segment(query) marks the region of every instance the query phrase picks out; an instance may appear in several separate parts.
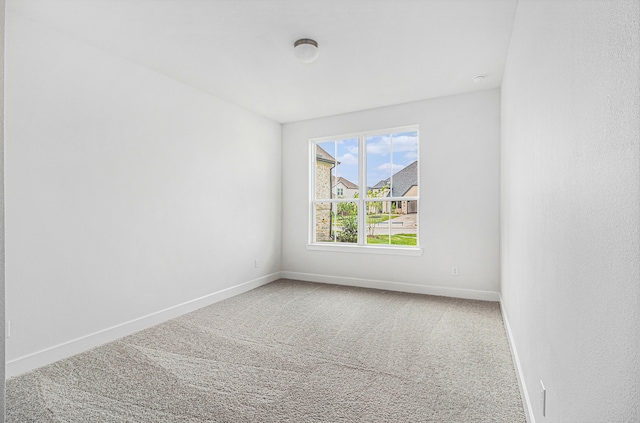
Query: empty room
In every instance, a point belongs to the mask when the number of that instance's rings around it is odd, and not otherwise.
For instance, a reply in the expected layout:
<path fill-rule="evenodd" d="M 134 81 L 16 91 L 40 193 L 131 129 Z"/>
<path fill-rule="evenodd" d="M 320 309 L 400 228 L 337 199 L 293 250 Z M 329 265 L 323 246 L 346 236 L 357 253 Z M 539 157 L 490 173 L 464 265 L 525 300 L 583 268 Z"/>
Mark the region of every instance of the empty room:
<path fill-rule="evenodd" d="M 96 422 L 405 422 L 606 423 L 640 422 L 640 0 L 2 0 L 2 205 L 0 263 L 4 374 L 0 402 L 0 420 L 13 423 Z"/>

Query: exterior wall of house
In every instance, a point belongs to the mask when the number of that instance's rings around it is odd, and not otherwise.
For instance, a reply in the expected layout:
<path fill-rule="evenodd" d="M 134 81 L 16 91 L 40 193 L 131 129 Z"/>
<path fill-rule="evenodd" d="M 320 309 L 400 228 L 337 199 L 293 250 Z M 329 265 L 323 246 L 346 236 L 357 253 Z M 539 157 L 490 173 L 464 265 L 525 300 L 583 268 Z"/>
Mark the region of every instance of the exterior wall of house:
<path fill-rule="evenodd" d="M 316 241 L 331 241 L 331 203 L 320 203 L 316 205 Z M 316 191 L 317 198 L 331 198 L 331 171 L 334 164 L 316 160 L 316 173 L 315 177 Z"/>
<path fill-rule="evenodd" d="M 338 189 L 342 189 L 343 191 L 342 195 L 336 194 L 339 197 L 350 198 L 354 198 L 357 193 L 358 193 L 358 189 L 347 188 L 344 184 L 340 182 L 340 183 L 336 184 L 336 193 L 338 193 Z"/>
<path fill-rule="evenodd" d="M 408 197 L 417 196 L 418 194 L 418 187 L 416 186 L 412 186 L 404 195 L 404 197 Z"/>
<path fill-rule="evenodd" d="M 401 203 L 401 207 L 397 209 L 397 213 L 402 214 L 408 214 L 417 213 L 417 201 L 402 201 Z"/>
<path fill-rule="evenodd" d="M 417 213 L 417 201 L 402 201 L 401 214 Z M 404 196 L 407 197 L 418 196 L 418 186 L 412 186 L 407 192 Z"/>

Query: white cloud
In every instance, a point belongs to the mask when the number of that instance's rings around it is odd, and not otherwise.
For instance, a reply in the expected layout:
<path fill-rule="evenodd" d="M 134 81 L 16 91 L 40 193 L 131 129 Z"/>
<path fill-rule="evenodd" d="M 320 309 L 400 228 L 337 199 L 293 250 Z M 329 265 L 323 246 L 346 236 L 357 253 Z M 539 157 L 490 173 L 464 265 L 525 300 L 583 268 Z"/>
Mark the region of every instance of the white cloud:
<path fill-rule="evenodd" d="M 393 137 L 393 144 L 390 136 L 384 136 L 375 142 L 367 142 L 367 153 L 381 155 L 389 154 L 392 146 L 394 153 L 403 152 L 417 152 L 417 136 L 403 136 Z"/>
<path fill-rule="evenodd" d="M 390 163 L 384 163 L 376 167 L 376 170 L 382 171 L 386 171 L 387 173 L 393 166 L 393 173 L 395 173 L 400 170 L 404 168 L 405 166 L 399 164 L 395 164 L 391 165 Z"/>
<path fill-rule="evenodd" d="M 337 158 L 341 165 L 342 164 L 347 165 L 353 165 L 358 164 L 358 158 L 352 154 L 351 153 L 347 153 L 342 156 Z"/>
<path fill-rule="evenodd" d="M 418 157 L 417 151 L 408 151 L 404 156 L 404 158 L 409 159 L 407 160 L 415 161 Z"/>
<path fill-rule="evenodd" d="M 370 142 L 367 143 L 367 153 L 370 154 L 382 155 L 389 154 L 390 148 L 390 141 L 388 137 L 386 137 L 374 143 Z"/>
<path fill-rule="evenodd" d="M 408 136 L 402 136 L 398 137 L 393 137 L 393 152 L 412 152 L 417 151 L 417 137 L 413 136 L 412 137 Z"/>

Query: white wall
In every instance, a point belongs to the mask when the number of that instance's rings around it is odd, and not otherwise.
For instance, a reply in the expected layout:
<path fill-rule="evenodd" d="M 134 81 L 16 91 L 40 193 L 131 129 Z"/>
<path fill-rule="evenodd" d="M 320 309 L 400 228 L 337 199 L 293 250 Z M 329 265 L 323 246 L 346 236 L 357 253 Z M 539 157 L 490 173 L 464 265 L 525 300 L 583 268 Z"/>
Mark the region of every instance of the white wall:
<path fill-rule="evenodd" d="M 0 327 L 0 363 L 5 363 L 5 240 L 4 207 L 4 53 L 5 13 L 5 4 L 4 0 L 0 0 Z M 5 366 L 0 366 L 0 423 L 5 422 Z"/>
<path fill-rule="evenodd" d="M 639 1 L 562 1 L 520 0 L 502 90 L 502 297 L 536 422 L 640 422 L 640 179 L 640 103 Z M 543 379 L 547 392 L 547 415 L 543 418 L 539 402 L 539 381 Z"/>
<path fill-rule="evenodd" d="M 353 113 L 283 125 L 283 265 L 284 275 L 303 279 L 451 295 L 492 298 L 499 289 L 499 124 L 500 106 L 498 89 L 479 92 Z M 309 190 L 308 147 L 310 138 L 337 135 L 414 124 L 420 125 L 420 211 L 419 234 L 424 253 L 419 257 L 341 253 L 307 250 L 309 218 Z M 459 266 L 460 276 L 451 276 L 451 268 Z"/>
<path fill-rule="evenodd" d="M 136 329 L 141 325 L 116 326 L 249 281 L 264 283 L 281 268 L 280 190 L 281 172 L 281 126 L 180 83 L 9 13 L 7 17 L 6 74 L 6 310 L 13 329 L 7 343 L 8 375 L 17 373 Z M 143 326 L 186 310 L 182 308 L 143 321 Z M 254 269 L 254 259 L 259 259 L 260 267 Z"/>

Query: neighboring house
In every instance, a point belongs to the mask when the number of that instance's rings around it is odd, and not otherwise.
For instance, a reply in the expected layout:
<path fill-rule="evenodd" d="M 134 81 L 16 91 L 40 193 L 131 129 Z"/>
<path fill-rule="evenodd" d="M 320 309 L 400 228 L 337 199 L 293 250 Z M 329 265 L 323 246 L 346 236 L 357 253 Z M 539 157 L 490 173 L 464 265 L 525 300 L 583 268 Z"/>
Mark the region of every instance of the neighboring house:
<path fill-rule="evenodd" d="M 358 192 L 358 186 L 350 181 L 342 177 L 338 177 L 336 182 L 334 185 L 334 192 L 338 198 L 354 198 Z"/>
<path fill-rule="evenodd" d="M 378 198 L 390 197 L 408 197 L 417 196 L 418 192 L 417 160 L 410 164 L 390 177 L 377 183 L 371 190 L 375 193 L 379 193 Z M 389 207 L 395 206 L 395 213 L 402 214 L 417 213 L 417 201 L 412 200 L 410 201 L 396 201 L 389 203 L 387 202 L 383 203 L 383 208 L 382 212 L 386 213 L 390 212 Z M 390 184 L 391 188 L 392 192 L 390 192 Z"/>
<path fill-rule="evenodd" d="M 318 199 L 328 199 L 332 198 L 332 170 L 336 164 L 336 159 L 318 145 L 316 143 L 316 173 L 315 177 L 316 191 L 316 195 Z M 331 203 L 319 203 L 316 207 L 316 241 L 330 241 L 332 228 L 331 211 Z"/>

